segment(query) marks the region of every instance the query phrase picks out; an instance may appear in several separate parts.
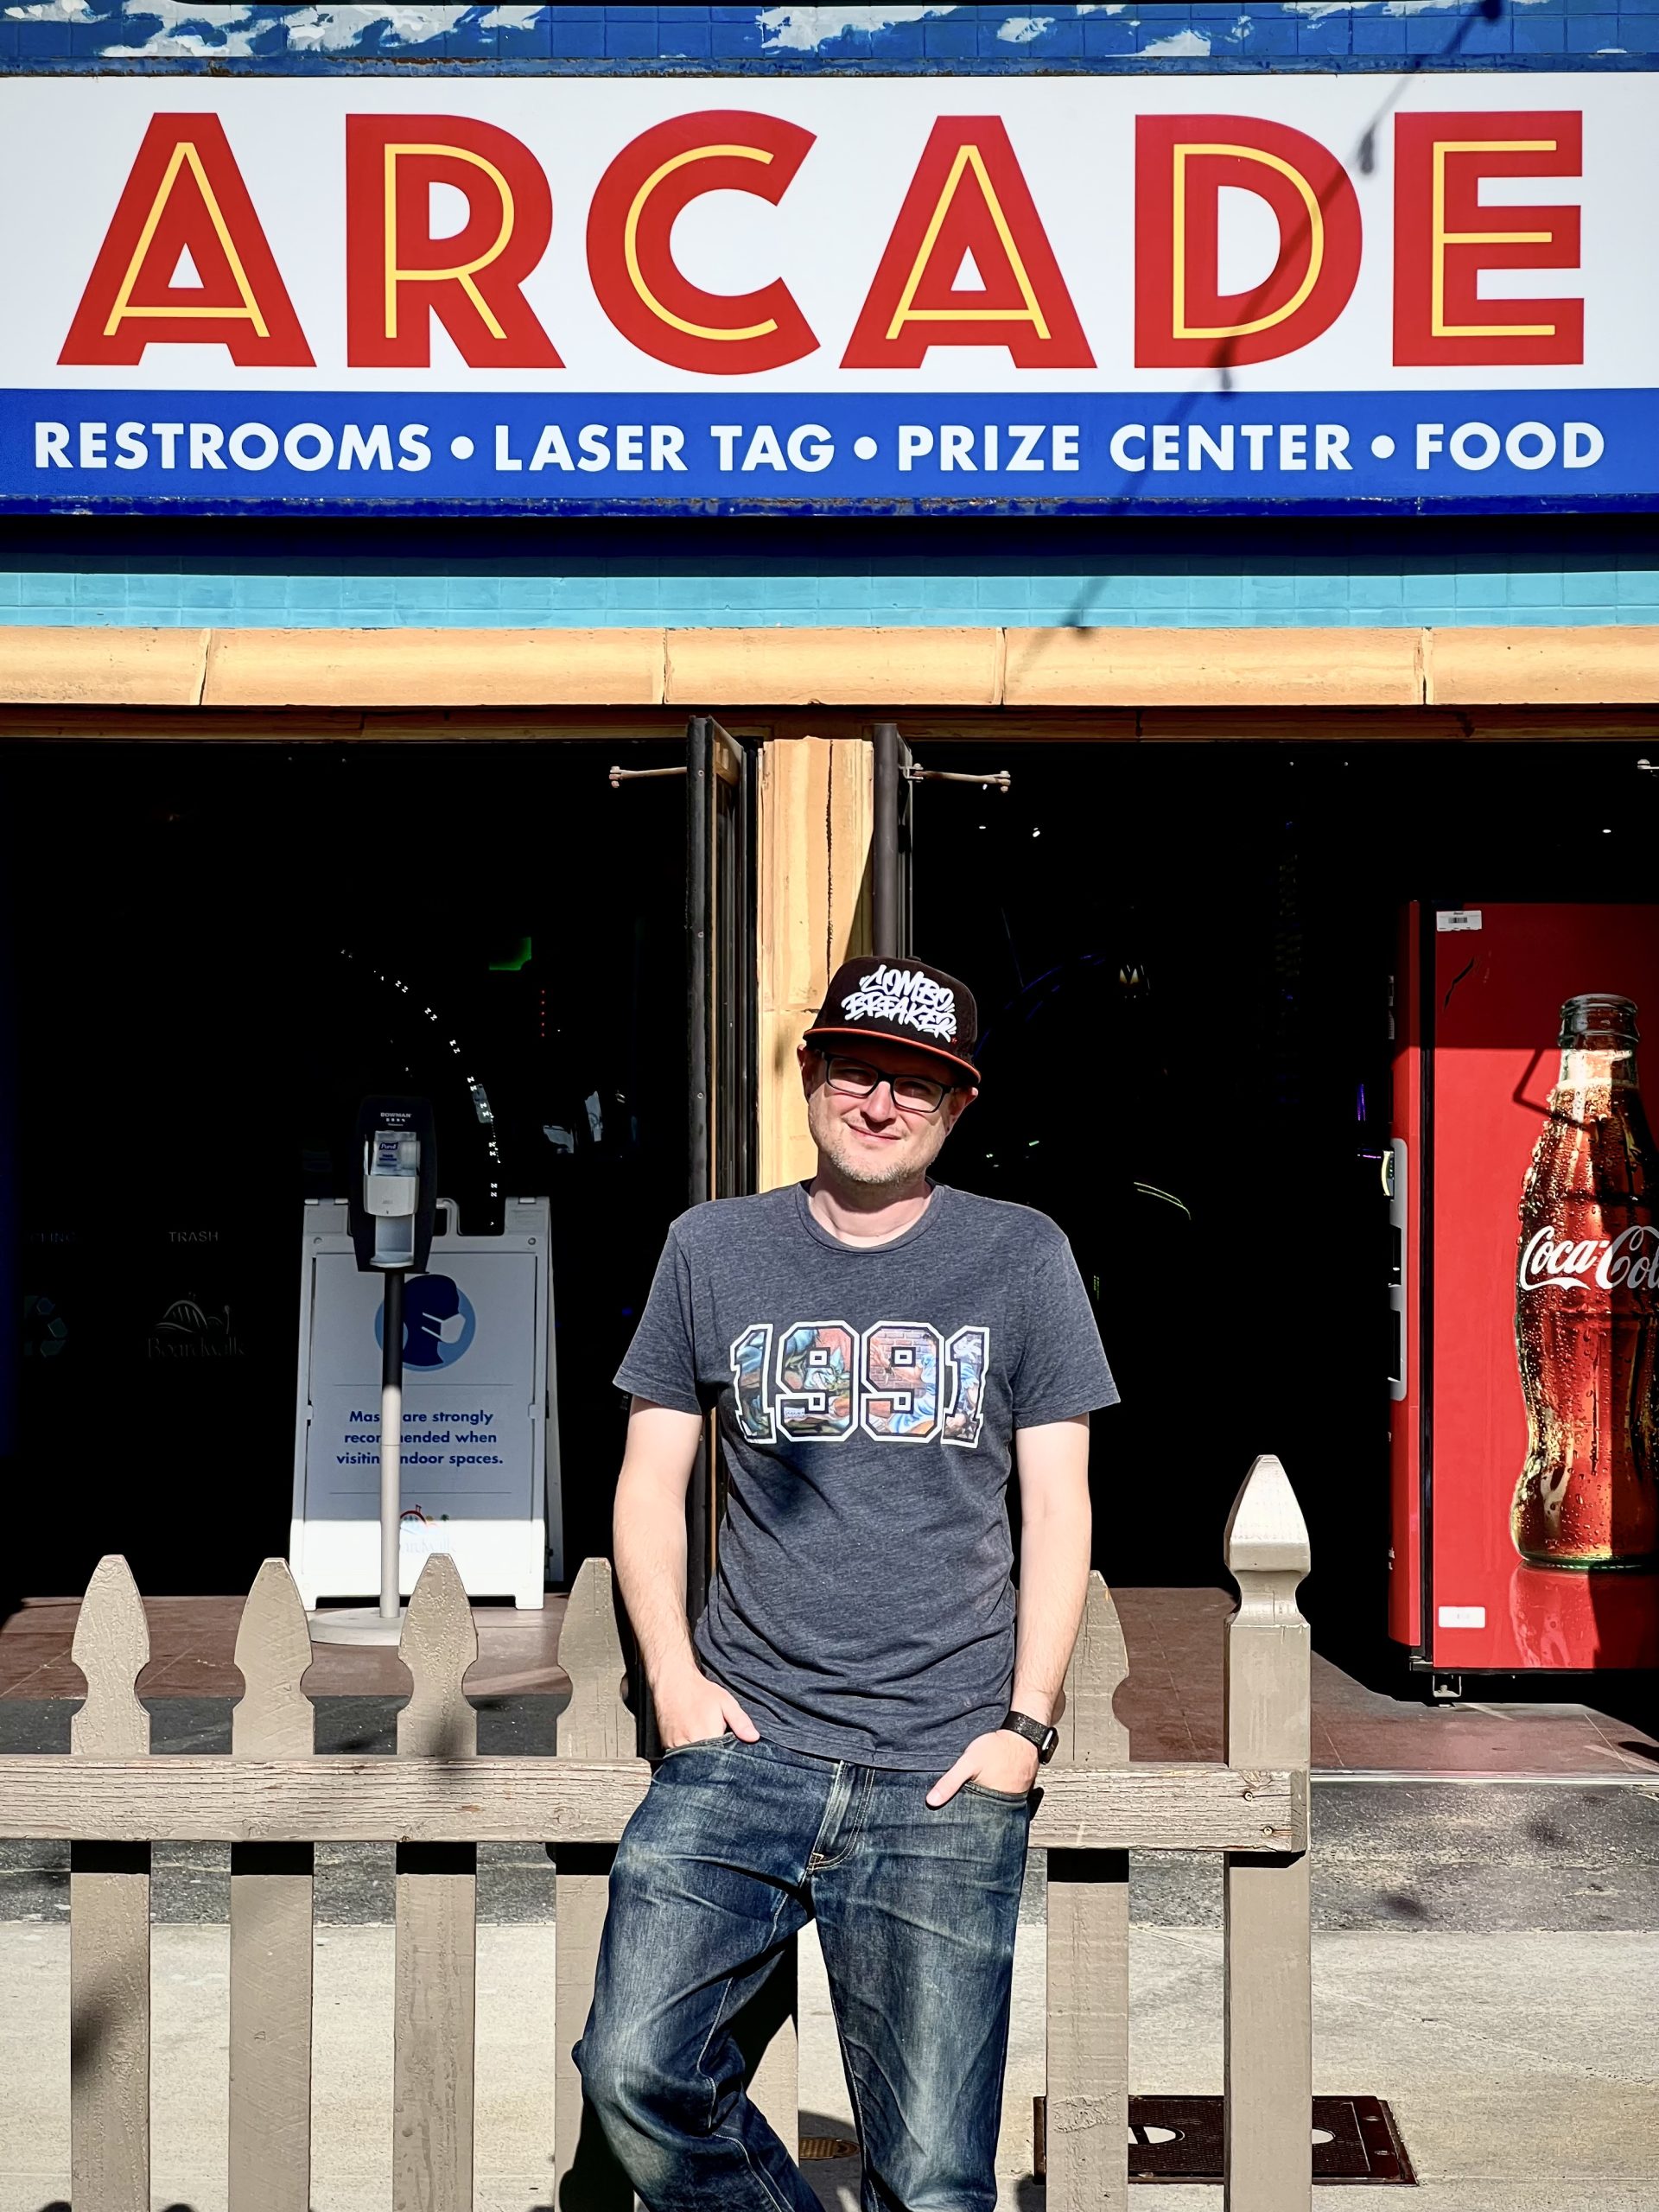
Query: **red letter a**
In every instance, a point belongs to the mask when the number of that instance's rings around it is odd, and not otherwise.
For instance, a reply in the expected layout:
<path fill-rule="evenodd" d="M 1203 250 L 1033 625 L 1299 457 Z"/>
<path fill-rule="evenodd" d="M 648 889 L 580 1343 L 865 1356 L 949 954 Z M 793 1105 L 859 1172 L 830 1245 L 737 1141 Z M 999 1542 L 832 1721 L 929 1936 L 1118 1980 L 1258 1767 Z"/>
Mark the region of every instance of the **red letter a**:
<path fill-rule="evenodd" d="M 849 368 L 914 368 L 935 345 L 1001 346 L 1020 369 L 1091 367 L 1092 355 L 1001 119 L 995 117 L 951 117 L 937 121 L 841 365 Z M 969 254 L 983 289 L 958 290 L 957 278 Z"/>
<path fill-rule="evenodd" d="M 312 366 L 313 358 L 218 117 L 209 113 L 153 116 L 59 358 L 60 365 L 137 364 L 152 342 L 223 344 L 238 367 Z M 187 252 L 197 282 L 181 285 L 175 281 Z"/>

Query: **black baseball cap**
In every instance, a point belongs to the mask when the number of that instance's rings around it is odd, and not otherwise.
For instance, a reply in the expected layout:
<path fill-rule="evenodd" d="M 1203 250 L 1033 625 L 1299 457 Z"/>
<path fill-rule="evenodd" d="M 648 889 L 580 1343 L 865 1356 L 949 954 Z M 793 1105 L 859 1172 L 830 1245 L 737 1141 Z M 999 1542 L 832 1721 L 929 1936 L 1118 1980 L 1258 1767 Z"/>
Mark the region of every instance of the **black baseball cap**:
<path fill-rule="evenodd" d="M 945 1064 L 957 1080 L 977 1085 L 980 1079 L 971 1057 L 977 1042 L 977 1017 L 974 995 L 964 983 L 930 963 L 912 958 L 886 958 L 872 955 L 844 963 L 831 978 L 822 1009 L 804 1039 L 810 1044 L 838 1045 L 880 1039 L 923 1052 Z"/>

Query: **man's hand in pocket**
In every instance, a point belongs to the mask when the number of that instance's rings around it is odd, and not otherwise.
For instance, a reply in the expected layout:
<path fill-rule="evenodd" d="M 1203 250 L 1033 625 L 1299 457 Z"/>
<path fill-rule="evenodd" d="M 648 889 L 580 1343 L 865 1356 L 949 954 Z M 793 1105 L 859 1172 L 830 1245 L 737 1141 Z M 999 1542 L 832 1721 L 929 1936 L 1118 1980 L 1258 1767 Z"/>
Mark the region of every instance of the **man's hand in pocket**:
<path fill-rule="evenodd" d="M 926 1802 L 936 1808 L 949 1802 L 969 1779 L 989 1789 L 1009 1796 L 1027 1793 L 1035 1783 L 1039 1766 L 1037 1746 L 1010 1730 L 998 1729 L 976 1737 L 953 1766 L 927 1792 Z"/>
<path fill-rule="evenodd" d="M 691 1667 L 656 1688 L 656 1708 L 659 1737 L 664 1750 L 677 1749 L 690 1743 L 718 1738 L 728 1726 L 743 1742 L 758 1742 L 760 1732 L 733 1694 Z"/>

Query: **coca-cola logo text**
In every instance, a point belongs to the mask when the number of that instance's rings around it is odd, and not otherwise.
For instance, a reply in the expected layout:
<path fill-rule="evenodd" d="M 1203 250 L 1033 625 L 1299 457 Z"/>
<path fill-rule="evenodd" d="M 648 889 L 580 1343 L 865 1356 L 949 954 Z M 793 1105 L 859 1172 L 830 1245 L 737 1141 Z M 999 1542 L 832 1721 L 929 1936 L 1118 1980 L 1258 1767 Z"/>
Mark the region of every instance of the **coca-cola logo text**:
<path fill-rule="evenodd" d="M 1551 1224 L 1540 1228 L 1523 1248 L 1519 1262 L 1518 1286 L 1522 1292 L 1543 1288 L 1584 1287 L 1591 1283 L 1604 1290 L 1659 1287 L 1659 1226 L 1639 1223 L 1613 1238 L 1582 1239 L 1558 1236 Z"/>

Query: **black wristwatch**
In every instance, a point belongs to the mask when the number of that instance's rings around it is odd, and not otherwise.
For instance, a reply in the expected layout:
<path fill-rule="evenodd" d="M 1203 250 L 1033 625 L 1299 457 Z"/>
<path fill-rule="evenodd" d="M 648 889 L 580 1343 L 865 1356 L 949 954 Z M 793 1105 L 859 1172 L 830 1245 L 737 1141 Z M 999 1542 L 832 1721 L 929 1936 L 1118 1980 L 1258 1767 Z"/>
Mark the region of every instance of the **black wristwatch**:
<path fill-rule="evenodd" d="M 1046 1725 L 1016 1710 L 1010 1709 L 999 1727 L 1016 1733 L 1037 1747 L 1039 1764 L 1046 1764 L 1052 1758 L 1058 1743 L 1058 1731 L 1052 1725 Z"/>

